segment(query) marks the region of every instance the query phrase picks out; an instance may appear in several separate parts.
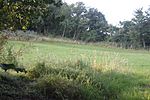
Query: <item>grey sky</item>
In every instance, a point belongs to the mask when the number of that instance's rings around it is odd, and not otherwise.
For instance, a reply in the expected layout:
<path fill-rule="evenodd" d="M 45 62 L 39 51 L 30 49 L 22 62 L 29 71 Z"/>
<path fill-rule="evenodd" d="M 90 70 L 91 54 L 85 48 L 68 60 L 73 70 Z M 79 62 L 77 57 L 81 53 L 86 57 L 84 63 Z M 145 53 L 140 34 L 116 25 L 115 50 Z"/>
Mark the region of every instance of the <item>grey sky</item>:
<path fill-rule="evenodd" d="M 120 22 L 118 21 L 131 20 L 129 19 L 133 18 L 134 11 L 139 8 L 143 7 L 144 9 L 148 9 L 148 8 L 150 4 L 150 0 L 62 0 L 70 4 L 73 3 L 81 1 L 85 3 L 87 7 L 92 7 L 96 8 L 104 14 L 109 24 L 110 23 L 114 25 L 116 25 Z"/>

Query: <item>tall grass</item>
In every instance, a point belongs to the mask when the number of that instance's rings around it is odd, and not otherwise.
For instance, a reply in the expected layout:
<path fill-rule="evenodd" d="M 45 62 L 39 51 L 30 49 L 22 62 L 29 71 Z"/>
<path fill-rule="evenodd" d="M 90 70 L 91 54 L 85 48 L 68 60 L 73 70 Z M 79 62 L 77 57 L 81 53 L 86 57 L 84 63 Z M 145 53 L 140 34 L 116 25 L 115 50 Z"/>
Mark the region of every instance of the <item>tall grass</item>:
<path fill-rule="evenodd" d="M 114 53 L 104 52 L 99 55 L 102 57 L 98 57 L 96 56 L 97 54 L 95 50 L 94 55 L 91 61 L 91 63 L 92 68 L 94 68 L 94 69 L 102 71 L 103 72 L 114 71 L 118 72 L 116 71 L 121 72 L 128 71 L 128 61 L 124 58 L 121 57 L 118 53 Z M 100 60 L 97 59 L 100 58 Z"/>
<path fill-rule="evenodd" d="M 64 59 L 60 59 L 53 54 L 48 55 L 43 57 L 41 52 L 40 49 L 37 49 L 36 53 L 42 55 L 37 55 L 38 60 L 33 60 L 36 62 L 29 62 L 29 64 L 26 64 L 28 70 L 27 74 L 15 74 L 7 73 L 10 74 L 8 77 L 2 74 L 0 80 L 2 84 L 0 84 L 1 87 L 5 87 L 7 83 L 8 88 L 4 89 L 5 88 L 0 88 L 2 95 L 4 92 L 5 96 L 9 93 L 14 95 L 16 95 L 10 98 L 15 99 L 15 96 L 18 98 L 27 98 L 34 99 L 39 98 L 47 100 L 49 99 L 60 100 L 117 100 L 115 99 L 122 100 L 149 100 L 150 95 L 149 90 L 149 80 L 145 81 L 145 75 L 142 76 L 131 69 L 129 69 L 133 66 L 129 66 L 128 61 L 121 56 L 117 53 L 105 52 L 99 53 L 98 51 L 94 51 L 88 57 L 87 53 L 82 53 L 78 55 L 74 58 Z M 72 54 L 76 51 L 69 48 Z M 13 83 L 13 87 L 10 86 L 12 81 Z M 21 86 L 17 85 L 21 82 Z M 149 77 L 147 75 L 147 80 Z M 12 90 L 15 89 L 15 92 Z M 8 80 L 12 80 L 11 82 Z M 19 91 L 21 91 L 19 95 Z"/>
<path fill-rule="evenodd" d="M 69 89 L 68 84 L 70 84 L 72 88 L 70 90 L 74 90 L 79 97 L 78 99 L 92 100 L 107 99 L 118 99 L 121 91 L 122 91 L 127 87 L 123 87 L 124 83 L 119 83 L 123 81 L 127 82 L 130 80 L 124 80 L 126 77 L 127 79 L 129 74 L 130 78 L 130 70 L 125 68 L 127 68 L 127 61 L 123 59 L 120 59 L 119 55 L 114 53 L 115 54 L 103 54 L 102 59 L 104 59 L 100 62 L 96 62 L 96 53 L 94 57 L 95 58 L 86 58 L 83 54 L 82 57 L 84 57 L 77 60 L 68 60 L 64 61 L 60 60 L 57 61 L 56 59 L 51 61 L 52 60 L 44 60 L 40 63 L 39 63 L 32 69 L 31 70 L 28 75 L 31 79 L 37 79 L 38 81 L 36 85 L 37 87 L 43 89 L 47 89 L 45 90 L 41 90 L 41 92 L 45 91 L 44 94 L 50 96 L 48 91 L 47 88 L 51 87 L 51 84 L 55 85 L 59 85 L 54 87 L 57 90 L 53 90 L 59 92 L 59 97 L 57 93 L 54 93 L 56 98 L 56 94 L 59 98 L 64 99 L 68 98 L 73 99 L 75 97 L 77 98 L 72 91 L 69 91 L 70 94 L 66 98 L 65 96 L 67 87 Z M 58 81 L 61 83 L 55 83 L 54 80 L 57 82 Z M 129 86 L 130 82 L 126 84 Z M 113 60 L 110 59 L 114 58 L 113 59 Z"/>
<path fill-rule="evenodd" d="M 34 68 L 30 70 L 29 77 L 32 79 L 38 79 L 37 87 L 38 86 L 44 81 L 49 81 L 41 84 L 51 84 L 50 80 L 54 81 L 53 77 L 54 78 L 56 77 L 57 81 L 60 80 L 59 86 L 60 85 L 64 84 L 59 91 L 56 85 L 55 89 L 60 92 L 59 98 L 60 97 L 62 98 L 60 99 L 73 98 L 77 96 L 72 95 L 75 93 L 70 92 L 69 96 L 72 96 L 70 97 L 65 97 L 67 91 L 62 89 L 66 89 L 67 86 L 65 86 L 64 87 L 66 81 L 66 85 L 68 85 L 67 83 L 71 84 L 72 89 L 69 90 L 75 90 L 77 94 L 80 98 L 77 99 L 81 99 L 87 100 L 112 99 L 139 99 L 144 100 L 148 99 L 150 95 L 149 92 L 141 91 L 140 88 L 144 88 L 139 84 L 144 84 L 146 83 L 138 78 L 144 79 L 140 76 L 129 67 L 132 67 L 128 65 L 128 61 L 120 56 L 119 54 L 115 53 L 102 53 L 101 56 L 101 60 L 97 60 L 97 52 L 94 51 L 93 56 L 91 57 L 87 57 L 86 55 L 82 54 L 80 55 L 79 59 L 73 60 L 75 59 L 65 60 L 60 60 L 56 58 L 47 59 L 39 60 L 43 62 L 37 64 Z M 48 88 L 47 86 L 45 87 L 41 87 L 44 88 Z M 47 92 L 43 92 L 46 94 L 47 96 Z M 60 82 L 63 81 L 62 83 Z"/>

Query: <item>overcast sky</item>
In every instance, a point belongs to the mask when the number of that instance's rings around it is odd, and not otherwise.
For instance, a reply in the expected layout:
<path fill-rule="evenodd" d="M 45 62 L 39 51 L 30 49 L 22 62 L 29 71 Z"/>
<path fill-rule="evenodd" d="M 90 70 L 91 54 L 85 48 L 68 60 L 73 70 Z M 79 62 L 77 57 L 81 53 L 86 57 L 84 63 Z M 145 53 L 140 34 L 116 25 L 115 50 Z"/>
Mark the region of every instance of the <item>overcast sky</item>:
<path fill-rule="evenodd" d="M 139 8 L 143 7 L 145 10 L 149 8 L 150 6 L 149 7 L 150 3 L 150 0 L 62 0 L 68 3 L 69 4 L 74 3 L 80 1 L 84 2 L 85 3 L 87 7 L 92 7 L 96 8 L 104 14 L 109 24 L 118 25 L 119 21 L 130 20 L 132 18 L 133 18 L 134 11 Z"/>

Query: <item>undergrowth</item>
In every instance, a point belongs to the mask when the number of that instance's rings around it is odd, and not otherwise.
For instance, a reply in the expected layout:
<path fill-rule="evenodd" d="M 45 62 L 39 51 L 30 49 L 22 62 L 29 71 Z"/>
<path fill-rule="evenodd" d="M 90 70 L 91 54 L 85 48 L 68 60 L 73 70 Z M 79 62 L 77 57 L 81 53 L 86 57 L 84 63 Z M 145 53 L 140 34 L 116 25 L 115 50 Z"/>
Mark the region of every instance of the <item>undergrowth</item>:
<path fill-rule="evenodd" d="M 104 58 L 105 60 L 99 63 L 94 60 L 96 59 L 93 59 L 89 60 L 89 62 L 82 59 L 77 60 L 57 61 L 47 61 L 38 63 L 28 74 L 29 79 L 33 79 L 38 81 L 34 84 L 36 91 L 48 98 L 52 97 L 58 100 L 60 99 L 63 100 L 67 99 L 72 100 L 110 100 L 110 99 L 114 100 L 118 99 L 119 100 L 127 96 L 122 96 L 127 94 L 124 93 L 129 93 L 128 91 L 133 89 L 134 90 L 129 92 L 131 93 L 135 91 L 134 86 L 136 86 L 143 83 L 139 80 L 137 79 L 140 77 L 135 76 L 132 70 L 128 69 L 127 62 L 127 61 L 123 59 L 123 60 L 119 58 L 119 55 L 115 54 L 112 55 L 108 57 L 106 57 L 107 54 L 103 54 L 105 55 L 106 58 Z M 140 96 L 142 97 L 136 96 L 140 99 L 147 99 L 147 96 Z M 138 95 L 142 95 L 141 93 L 137 94 Z M 110 66 L 112 66 L 110 68 L 106 68 Z M 112 62 L 110 59 L 113 58 Z M 134 94 L 133 96 L 129 95 L 134 98 Z"/>
<path fill-rule="evenodd" d="M 74 60 L 69 60 L 59 61 L 53 59 L 49 59 L 43 58 L 43 60 L 37 61 L 36 65 L 31 67 L 26 74 L 22 73 L 18 74 L 11 72 L 6 72 L 0 71 L 0 98 L 6 100 L 4 99 L 11 100 L 9 99 L 21 100 L 19 99 L 26 100 L 54 100 L 124 100 L 129 99 L 149 100 L 150 96 L 148 92 L 139 89 L 139 88 L 143 89 L 145 87 L 150 87 L 142 81 L 138 79 L 142 77 L 140 76 L 128 68 L 128 64 L 126 60 L 120 57 L 118 54 L 114 53 L 115 54 L 105 53 L 101 54 L 101 61 L 98 63 L 96 53 L 95 51 L 94 57 Z M 18 64 L 18 58 L 22 55 L 21 50 L 17 51 L 13 51 L 13 47 L 9 46 L 7 47 L 3 47 L 3 52 L 0 56 L 1 57 L 0 62 L 4 62 Z"/>

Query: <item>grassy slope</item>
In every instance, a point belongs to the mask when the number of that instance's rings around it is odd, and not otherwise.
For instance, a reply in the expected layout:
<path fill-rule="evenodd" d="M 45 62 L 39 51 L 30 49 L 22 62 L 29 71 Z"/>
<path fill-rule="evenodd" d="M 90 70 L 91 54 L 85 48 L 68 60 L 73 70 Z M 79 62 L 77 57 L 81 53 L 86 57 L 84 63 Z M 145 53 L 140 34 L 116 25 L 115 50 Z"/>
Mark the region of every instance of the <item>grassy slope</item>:
<path fill-rule="evenodd" d="M 12 41 L 9 43 L 14 44 L 15 44 L 15 47 L 18 48 L 23 44 L 27 45 L 29 46 L 27 50 L 27 51 L 23 57 L 25 59 L 20 60 L 20 62 L 27 66 L 29 68 L 34 65 L 37 61 L 45 59 L 52 59 L 57 61 L 61 60 L 72 59 L 72 60 L 81 58 L 90 59 L 90 60 L 95 58 L 95 54 L 97 62 L 101 62 L 102 59 L 105 54 L 110 54 L 110 55 L 115 53 L 119 54 L 120 58 L 125 58 L 128 62 L 130 70 L 132 70 L 132 71 L 131 75 L 127 73 L 119 74 L 120 73 L 108 74 L 106 73 L 104 81 L 109 82 L 109 80 L 107 76 L 115 78 L 116 78 L 113 83 L 113 80 L 110 84 L 111 86 L 111 84 L 117 87 L 122 88 L 123 88 L 120 95 L 121 95 L 120 99 L 141 99 L 143 96 L 143 99 L 150 99 L 150 60 L 149 62 L 150 56 L 150 52 L 146 51 L 139 50 L 137 51 L 131 50 L 127 50 L 115 48 L 106 48 L 98 46 L 86 45 L 69 44 L 65 43 L 49 42 L 51 43 L 46 42 L 41 43 L 37 43 L 21 42 Z M 109 76 L 109 75 L 113 75 L 114 76 Z"/>
<path fill-rule="evenodd" d="M 150 62 L 149 60 L 150 56 L 150 52 L 146 51 L 139 50 L 137 51 L 132 50 L 128 50 L 116 48 L 106 48 L 98 46 L 86 45 L 69 44 L 59 43 L 53 42 L 55 43 L 39 43 L 17 42 L 12 42 L 13 44 L 17 44 L 16 46 L 16 47 L 20 46 L 18 44 L 26 44 L 32 46 L 32 48 L 28 48 L 29 50 L 25 58 L 28 57 L 27 62 L 34 60 L 36 60 L 34 59 L 39 57 L 37 56 L 47 57 L 49 54 L 49 56 L 53 56 L 59 59 L 65 59 L 70 58 L 72 59 L 80 57 L 80 55 L 84 54 L 88 57 L 92 57 L 95 52 L 96 52 L 97 58 L 99 59 L 102 57 L 100 57 L 102 53 L 117 53 L 122 57 L 128 60 L 129 64 L 133 66 L 131 67 L 136 67 L 138 69 L 146 69 L 146 71 L 148 67 L 148 70 L 150 66 Z"/>

